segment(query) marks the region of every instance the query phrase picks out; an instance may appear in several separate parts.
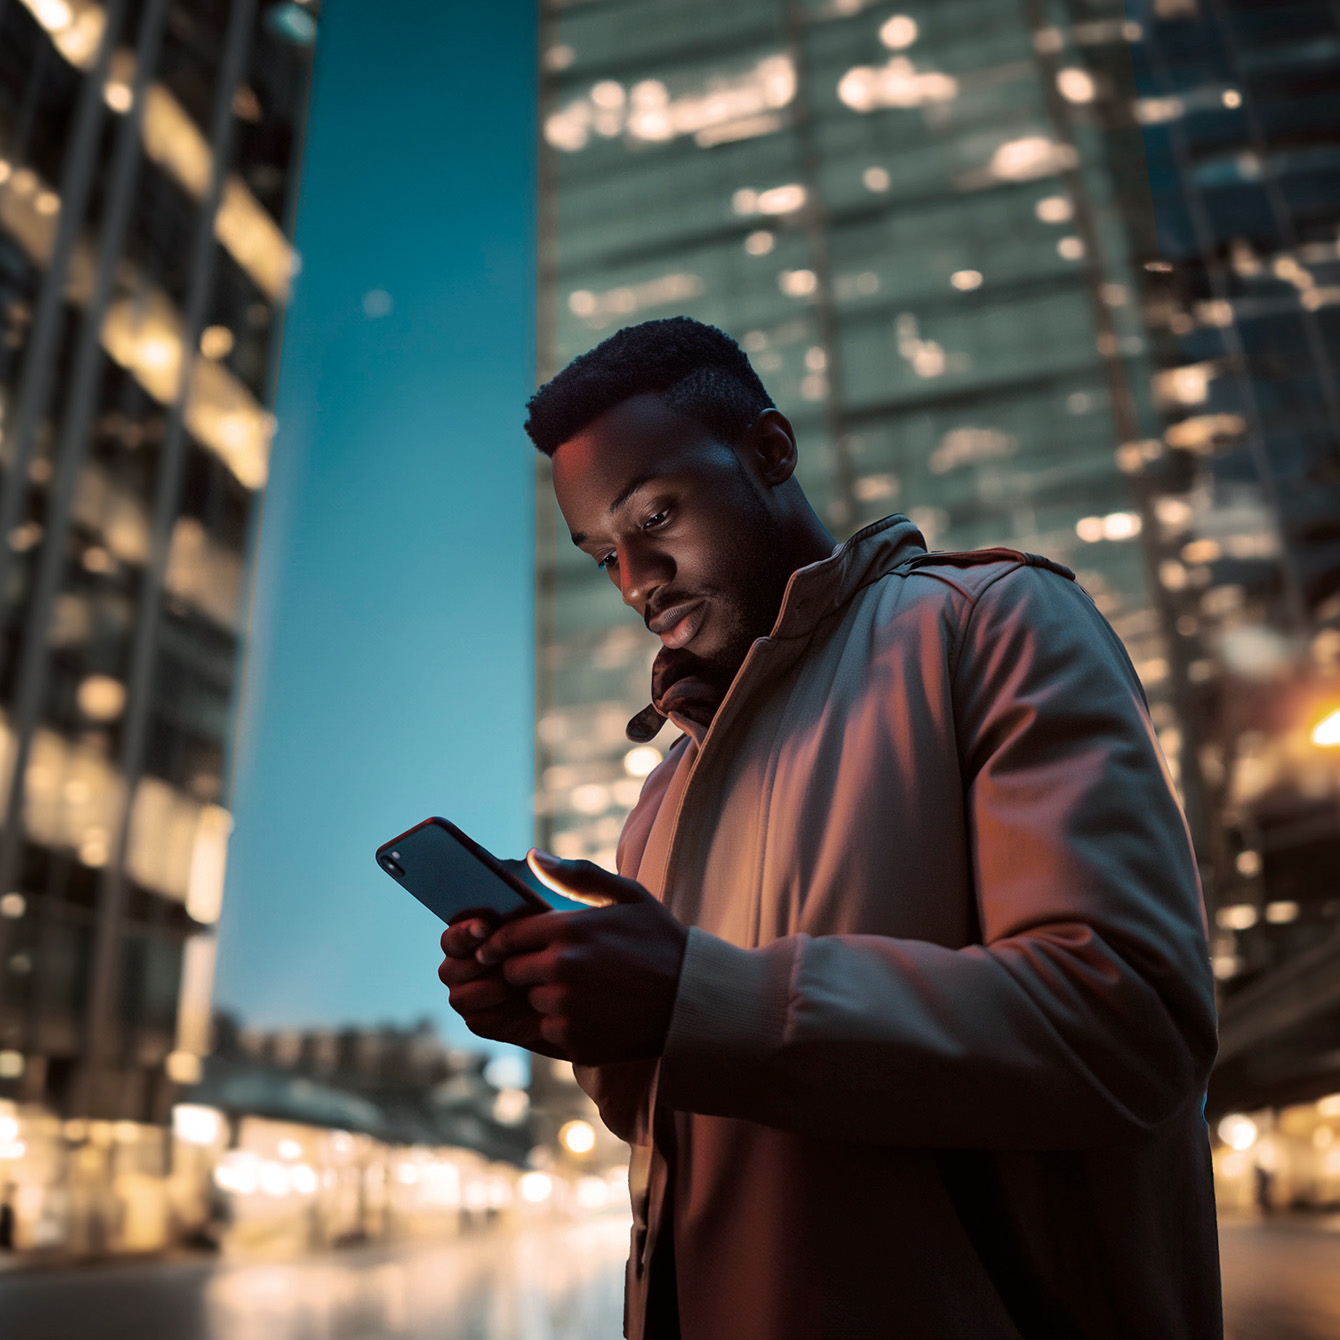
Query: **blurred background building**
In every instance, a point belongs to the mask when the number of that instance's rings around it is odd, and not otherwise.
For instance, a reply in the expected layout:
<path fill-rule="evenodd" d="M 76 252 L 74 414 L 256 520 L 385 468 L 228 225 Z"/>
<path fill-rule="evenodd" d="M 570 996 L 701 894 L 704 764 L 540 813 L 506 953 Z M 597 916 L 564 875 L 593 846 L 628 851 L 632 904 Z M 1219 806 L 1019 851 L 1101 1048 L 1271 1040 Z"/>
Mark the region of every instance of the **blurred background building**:
<path fill-rule="evenodd" d="M 228 834 L 228 759 L 247 611 L 249 560 L 273 423 L 265 408 L 293 255 L 286 236 L 315 26 L 314 7 L 235 0 L 25 0 L 0 6 L 0 590 L 3 594 L 0 692 L 0 1097 L 41 1106 L 59 1117 L 164 1123 L 179 1085 L 196 1082 L 207 1043 L 210 980 Z"/>
<path fill-rule="evenodd" d="M 1340 1086 L 1340 742 L 1333 714 L 1340 705 L 1340 203 L 1340 13 L 1329 4 L 1229 4 L 1160 3 L 1134 49 L 1141 120 L 1166 273 L 1153 309 L 1163 331 L 1166 369 L 1157 375 L 1171 460 L 1159 505 L 1166 547 L 1158 572 L 1174 603 L 1177 625 L 1196 645 L 1186 738 L 1195 739 L 1212 828 L 1203 853 L 1213 868 L 1213 955 L 1223 988 L 1220 1057 L 1210 1096 L 1211 1111 L 1322 1099 Z M 1313 1114 L 1313 1156 L 1340 1172 L 1326 1111 Z"/>
<path fill-rule="evenodd" d="M 629 322 L 686 312 L 735 334 L 799 436 L 804 488 L 839 538 L 894 510 L 910 515 L 934 549 L 1007 544 L 1069 563 L 1124 640 L 1148 692 L 1155 726 L 1185 803 L 1202 867 L 1224 1007 L 1224 1055 L 1210 1107 L 1306 1103 L 1340 1087 L 1340 762 L 1319 723 L 1340 704 L 1340 251 L 1340 15 L 1332 3 L 1207 0 L 958 0 L 951 5 L 805 0 L 549 2 L 543 9 L 541 376 Z M 629 617 L 603 574 L 569 544 L 540 463 L 537 826 L 541 843 L 610 865 L 624 816 L 670 739 L 630 749 L 623 724 L 644 705 L 657 642 Z"/>
<path fill-rule="evenodd" d="M 937 549 L 1003 544 L 1042 552 L 1073 566 L 1131 651 L 1193 830 L 1207 891 L 1224 1042 L 1210 1097 L 1223 1203 L 1340 1203 L 1340 688 L 1340 19 L 1331 0 L 956 0 L 952 6 L 837 0 L 544 0 L 542 18 L 540 373 L 545 377 L 624 323 L 686 311 L 735 333 L 801 437 L 803 483 L 836 536 L 904 510 Z M 211 1058 L 209 995 L 228 837 L 229 757 L 281 317 L 296 259 L 288 239 L 317 15 L 316 0 L 0 0 L 0 1245 L 91 1252 L 152 1249 L 172 1240 L 307 1247 L 555 1206 L 596 1210 L 620 1197 L 605 1169 L 620 1156 L 566 1066 L 538 1059 L 527 1082 L 446 1049 L 424 1029 L 221 1030 Z M 623 726 L 644 704 L 657 641 L 628 616 L 604 576 L 569 544 L 538 462 L 536 838 L 559 853 L 612 864 L 622 821 L 670 738 L 630 749 Z"/>

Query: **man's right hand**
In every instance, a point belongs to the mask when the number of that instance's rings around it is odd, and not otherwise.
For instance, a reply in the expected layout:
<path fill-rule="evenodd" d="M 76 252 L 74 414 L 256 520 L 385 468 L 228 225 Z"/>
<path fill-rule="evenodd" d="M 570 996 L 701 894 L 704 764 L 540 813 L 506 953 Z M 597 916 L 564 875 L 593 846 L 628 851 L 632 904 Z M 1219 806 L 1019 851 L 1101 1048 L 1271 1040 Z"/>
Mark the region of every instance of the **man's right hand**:
<path fill-rule="evenodd" d="M 475 958 L 475 951 L 496 927 L 495 923 L 480 917 L 472 917 L 450 924 L 441 937 L 441 946 L 445 956 L 438 970 L 439 979 L 448 987 L 450 1004 L 461 1016 L 470 1030 L 478 1036 L 515 1045 L 558 1059 L 568 1059 L 542 1036 L 540 1029 L 541 1016 L 529 1006 L 526 991 L 511 986 L 503 977 L 501 965 L 483 966 Z"/>

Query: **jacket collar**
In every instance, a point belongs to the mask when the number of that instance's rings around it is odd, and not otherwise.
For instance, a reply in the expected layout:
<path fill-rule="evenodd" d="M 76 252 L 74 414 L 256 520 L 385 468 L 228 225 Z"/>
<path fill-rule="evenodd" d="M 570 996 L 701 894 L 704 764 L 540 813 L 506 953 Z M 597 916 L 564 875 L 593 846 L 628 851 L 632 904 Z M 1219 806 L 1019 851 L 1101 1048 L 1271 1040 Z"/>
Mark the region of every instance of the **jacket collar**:
<path fill-rule="evenodd" d="M 844 606 L 857 592 L 907 560 L 927 551 L 923 535 L 906 516 L 895 514 L 862 528 L 826 558 L 796 570 L 789 580 L 776 621 L 767 641 L 782 641 L 807 637 L 822 619 Z M 641 743 L 654 738 L 666 720 L 650 703 L 629 721 L 625 732 L 630 740 Z"/>

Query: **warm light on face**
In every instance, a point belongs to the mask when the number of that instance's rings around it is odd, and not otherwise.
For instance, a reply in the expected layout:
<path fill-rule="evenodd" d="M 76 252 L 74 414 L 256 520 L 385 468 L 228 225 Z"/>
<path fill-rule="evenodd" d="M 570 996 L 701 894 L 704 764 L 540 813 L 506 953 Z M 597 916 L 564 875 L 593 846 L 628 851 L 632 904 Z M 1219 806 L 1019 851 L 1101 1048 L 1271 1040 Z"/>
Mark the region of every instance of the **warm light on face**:
<path fill-rule="evenodd" d="M 1311 734 L 1311 740 L 1314 745 L 1325 747 L 1333 747 L 1340 746 L 1340 709 L 1337 709 L 1324 718 L 1313 730 Z"/>

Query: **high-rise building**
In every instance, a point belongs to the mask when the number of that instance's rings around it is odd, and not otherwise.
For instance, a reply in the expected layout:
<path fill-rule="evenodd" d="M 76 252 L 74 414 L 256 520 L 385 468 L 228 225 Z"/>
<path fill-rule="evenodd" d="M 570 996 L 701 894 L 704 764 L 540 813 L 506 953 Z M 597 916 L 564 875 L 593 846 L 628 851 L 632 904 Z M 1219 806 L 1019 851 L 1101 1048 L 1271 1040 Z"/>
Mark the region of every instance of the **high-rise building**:
<path fill-rule="evenodd" d="M 1071 564 L 1124 641 L 1148 691 L 1155 726 L 1186 806 L 1205 881 L 1216 970 L 1225 993 L 1225 1094 L 1269 1095 L 1338 1086 L 1340 1046 L 1336 875 L 1340 868 L 1340 789 L 1334 756 L 1308 739 L 1319 716 L 1340 706 L 1340 250 L 1340 18 L 1328 0 L 959 0 L 953 5 L 855 0 L 748 0 L 736 5 L 610 0 L 545 8 L 541 348 L 546 376 L 622 324 L 685 311 L 736 335 L 800 437 L 802 483 L 839 538 L 890 510 L 908 513 L 935 549 L 1008 544 Z M 539 837 L 560 852 L 609 862 L 625 811 L 668 740 L 630 749 L 622 724 L 645 703 L 655 649 L 587 558 L 569 546 L 540 467 Z"/>
<path fill-rule="evenodd" d="M 1157 250 L 1149 209 L 1130 220 L 1143 179 L 1129 50 L 1134 27 L 1117 4 L 1051 5 L 1002 0 L 906 5 L 847 0 L 752 0 L 739 4 L 613 2 L 553 8 L 545 41 L 542 360 L 548 373 L 626 322 L 685 312 L 735 334 L 799 436 L 802 484 L 839 539 L 891 511 L 906 511 L 935 549 L 1009 545 L 1070 563 L 1123 637 L 1148 688 L 1174 767 L 1179 763 L 1176 702 L 1184 679 L 1149 544 L 1153 502 L 1144 469 L 1163 454 L 1140 287 Z M 656 640 L 639 628 L 588 558 L 573 550 L 542 486 L 540 520 L 541 641 L 540 834 L 560 852 L 609 862 L 623 815 L 658 753 L 624 740 L 624 721 L 645 703 Z M 1125 106 L 1129 134 L 1108 124 L 1096 109 L 1112 101 Z"/>
<path fill-rule="evenodd" d="M 1220 1055 L 1210 1107 L 1294 1103 L 1340 1089 L 1340 759 L 1311 732 L 1340 702 L 1340 11 L 1326 3 L 1265 4 L 1255 0 L 1160 0 L 1144 18 L 1135 54 L 1141 120 L 1166 271 L 1158 322 L 1179 355 L 1157 385 L 1171 417 L 1164 439 L 1179 461 L 1180 485 L 1164 499 L 1161 515 L 1174 546 L 1161 571 L 1176 606 L 1176 619 L 1200 644 L 1190 726 L 1200 741 L 1217 877 L 1210 906 L 1215 967 L 1223 988 Z"/>
<path fill-rule="evenodd" d="M 233 706 L 238 688 L 254 526 L 270 448 L 269 381 L 294 256 L 286 235 L 316 22 L 316 4 L 212 0 L 25 0 L 0 6 L 0 589 L 3 594 L 0 694 L 0 1095 L 80 1116 L 161 1122 L 179 1084 L 195 1081 L 206 1042 L 213 947 L 230 821 L 226 806 Z"/>

